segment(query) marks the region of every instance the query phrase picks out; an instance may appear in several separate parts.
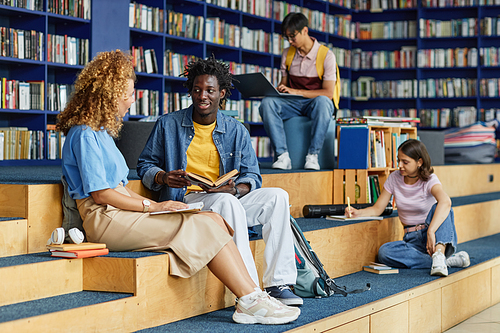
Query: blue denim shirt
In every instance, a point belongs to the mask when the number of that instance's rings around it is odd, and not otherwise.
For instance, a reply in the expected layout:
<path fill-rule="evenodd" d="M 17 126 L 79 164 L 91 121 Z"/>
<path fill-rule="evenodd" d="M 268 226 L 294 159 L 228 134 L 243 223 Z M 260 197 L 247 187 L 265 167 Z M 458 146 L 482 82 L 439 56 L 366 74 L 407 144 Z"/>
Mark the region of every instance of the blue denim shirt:
<path fill-rule="evenodd" d="M 142 179 L 142 183 L 149 189 L 155 191 L 160 191 L 160 201 L 171 200 L 182 201 L 187 188 L 171 188 L 166 185 L 159 185 L 154 182 L 155 175 L 162 170 L 169 171 L 181 169 L 186 171 L 187 161 L 187 150 L 195 134 L 192 117 L 193 107 L 192 107 L 164 115 L 158 119 L 142 153 L 139 158 L 137 166 L 137 174 Z M 249 133 L 245 127 L 238 121 L 231 117 L 226 116 L 218 111 L 215 129 L 212 135 L 214 143 L 219 153 L 220 159 L 220 169 L 221 175 L 235 169 L 240 170 L 240 174 L 235 183 L 247 183 L 253 190 L 262 187 L 262 180 L 256 155 L 252 147 Z"/>

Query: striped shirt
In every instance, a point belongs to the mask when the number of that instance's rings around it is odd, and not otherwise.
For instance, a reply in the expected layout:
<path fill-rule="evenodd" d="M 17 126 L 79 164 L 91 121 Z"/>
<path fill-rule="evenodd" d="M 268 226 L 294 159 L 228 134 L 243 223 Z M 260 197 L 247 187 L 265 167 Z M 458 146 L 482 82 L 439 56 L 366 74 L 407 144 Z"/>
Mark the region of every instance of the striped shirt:
<path fill-rule="evenodd" d="M 435 197 L 431 193 L 432 187 L 437 184 L 441 184 L 438 178 L 435 174 L 431 174 L 427 182 L 420 179 L 414 184 L 410 185 L 404 183 L 404 176 L 401 175 L 399 169 L 389 175 L 388 179 L 384 184 L 384 188 L 391 194 L 394 196 L 399 218 L 404 225 L 416 225 L 424 223 L 427 216 L 430 210 L 436 201 Z"/>

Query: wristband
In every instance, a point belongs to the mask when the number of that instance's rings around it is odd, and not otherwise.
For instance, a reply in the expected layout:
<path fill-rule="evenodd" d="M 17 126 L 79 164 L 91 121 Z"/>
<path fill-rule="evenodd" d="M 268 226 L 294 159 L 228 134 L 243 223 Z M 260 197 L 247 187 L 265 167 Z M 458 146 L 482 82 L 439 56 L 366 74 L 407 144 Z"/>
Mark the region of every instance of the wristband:
<path fill-rule="evenodd" d="M 236 193 L 234 195 L 238 200 L 241 196 L 241 194 L 238 188 L 237 187 L 236 185 L 235 188 Z"/>

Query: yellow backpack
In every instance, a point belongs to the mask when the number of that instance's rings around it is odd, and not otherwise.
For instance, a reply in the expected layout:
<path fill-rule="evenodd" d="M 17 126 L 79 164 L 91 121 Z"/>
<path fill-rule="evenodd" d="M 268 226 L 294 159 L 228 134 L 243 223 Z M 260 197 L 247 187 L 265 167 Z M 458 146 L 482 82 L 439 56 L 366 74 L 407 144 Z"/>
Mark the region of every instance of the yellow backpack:
<path fill-rule="evenodd" d="M 316 63 L 316 67 L 319 78 L 321 80 L 324 73 L 324 61 L 326 57 L 329 48 L 321 44 L 317 54 Z M 334 89 L 333 102 L 336 108 L 339 109 L 340 91 L 340 86 L 341 88 L 339 69 L 336 63 L 336 81 Z M 290 46 L 286 59 L 286 65 L 287 71 L 289 70 L 293 59 L 296 52 L 296 48 L 294 46 Z"/>

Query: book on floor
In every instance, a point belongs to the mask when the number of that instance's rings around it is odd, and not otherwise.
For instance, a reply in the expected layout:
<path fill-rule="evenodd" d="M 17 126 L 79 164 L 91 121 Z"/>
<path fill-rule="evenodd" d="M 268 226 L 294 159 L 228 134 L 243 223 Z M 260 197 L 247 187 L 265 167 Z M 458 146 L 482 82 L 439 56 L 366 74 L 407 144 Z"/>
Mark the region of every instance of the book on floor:
<path fill-rule="evenodd" d="M 80 250 L 67 251 L 63 251 L 51 250 L 51 256 L 55 257 L 74 258 L 78 259 L 83 258 L 95 257 L 97 256 L 106 255 L 109 253 L 109 249 L 105 248 L 100 249 Z"/>
<path fill-rule="evenodd" d="M 231 180 L 236 179 L 239 172 L 237 169 L 235 169 L 221 176 L 214 181 L 211 180 L 205 177 L 192 172 L 188 172 L 186 178 L 190 181 L 192 185 L 196 185 L 199 186 L 200 184 L 210 188 L 218 188 L 222 186 L 227 184 Z"/>
<path fill-rule="evenodd" d="M 326 218 L 327 220 L 340 221 L 350 221 L 369 220 L 382 220 L 383 218 L 383 216 L 373 216 L 353 217 L 348 217 L 344 215 L 327 215 Z"/>
<path fill-rule="evenodd" d="M 84 243 L 76 244 L 69 243 L 67 244 L 61 244 L 59 245 L 55 244 L 47 245 L 47 249 L 51 250 L 52 251 L 73 251 L 84 250 L 101 249 L 105 249 L 107 244 L 101 243 L 82 242 Z"/>
<path fill-rule="evenodd" d="M 377 274 L 395 274 L 399 273 L 399 269 L 391 267 L 383 264 L 377 263 L 372 263 L 372 264 L 365 266 L 363 266 L 363 270 L 369 272 Z"/>
<path fill-rule="evenodd" d="M 175 210 L 169 211 L 165 211 L 151 212 L 150 215 L 166 214 L 173 213 L 181 213 L 195 212 L 199 211 L 203 208 L 204 204 L 203 202 L 196 202 L 194 203 L 188 204 L 189 207 L 185 209 Z"/>

